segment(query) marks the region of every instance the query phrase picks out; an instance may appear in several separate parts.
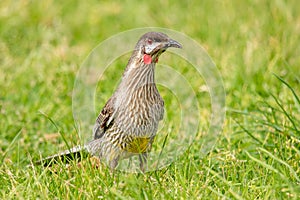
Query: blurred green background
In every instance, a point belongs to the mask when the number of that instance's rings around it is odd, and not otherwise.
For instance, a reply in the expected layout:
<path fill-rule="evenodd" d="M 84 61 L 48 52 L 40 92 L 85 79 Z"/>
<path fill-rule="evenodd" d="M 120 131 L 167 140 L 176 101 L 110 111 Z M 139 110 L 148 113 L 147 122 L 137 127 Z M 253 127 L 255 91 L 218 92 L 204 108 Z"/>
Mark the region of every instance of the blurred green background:
<path fill-rule="evenodd" d="M 188 198 L 211 199 L 295 199 L 300 198 L 300 113 L 299 89 L 300 77 L 300 8 L 297 0 L 253 1 L 109 1 L 65 1 L 45 0 L 41 1 L 19 0 L 15 1 L 4 0 L 0 2 L 0 152 L 1 198 L 101 198 L 184 199 Z M 227 115 L 223 132 L 213 152 L 201 160 L 197 155 L 197 144 L 191 146 L 189 150 L 176 162 L 164 170 L 143 175 L 118 173 L 114 176 L 108 171 L 95 169 L 90 166 L 77 169 L 75 164 L 71 170 L 67 169 L 50 174 L 51 169 L 25 167 L 33 159 L 38 159 L 41 153 L 46 156 L 57 150 L 65 148 L 64 137 L 72 144 L 78 144 L 78 137 L 72 114 L 72 91 L 77 71 L 84 60 L 95 46 L 107 38 L 120 32 L 139 27 L 162 27 L 176 30 L 189 36 L 203 46 L 216 64 L 222 75 L 226 92 L 226 103 Z M 126 62 L 117 63 L 117 74 L 121 74 Z M 115 87 L 107 87 L 103 92 L 108 98 Z M 194 87 L 201 93 L 200 80 L 194 82 Z M 209 102 L 209 94 L 199 95 L 199 100 L 204 98 Z M 176 116 L 170 114 L 167 119 L 176 121 Z M 46 116 L 52 119 L 58 126 L 53 125 Z"/>

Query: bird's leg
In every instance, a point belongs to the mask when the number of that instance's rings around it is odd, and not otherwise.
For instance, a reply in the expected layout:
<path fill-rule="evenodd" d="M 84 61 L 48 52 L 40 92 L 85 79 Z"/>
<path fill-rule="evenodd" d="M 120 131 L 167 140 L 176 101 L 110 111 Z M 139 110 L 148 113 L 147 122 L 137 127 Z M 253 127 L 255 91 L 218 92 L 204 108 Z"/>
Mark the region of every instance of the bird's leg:
<path fill-rule="evenodd" d="M 111 169 L 112 170 L 113 170 L 117 167 L 118 163 L 119 157 L 117 157 L 113 159 L 109 162 L 109 165 Z"/>
<path fill-rule="evenodd" d="M 141 153 L 143 154 L 139 154 L 140 166 L 140 168 L 143 173 L 145 172 L 146 169 L 147 171 L 147 153 Z"/>
<path fill-rule="evenodd" d="M 132 162 L 132 158 L 130 157 L 129 159 L 127 168 L 129 169 L 131 166 Z"/>

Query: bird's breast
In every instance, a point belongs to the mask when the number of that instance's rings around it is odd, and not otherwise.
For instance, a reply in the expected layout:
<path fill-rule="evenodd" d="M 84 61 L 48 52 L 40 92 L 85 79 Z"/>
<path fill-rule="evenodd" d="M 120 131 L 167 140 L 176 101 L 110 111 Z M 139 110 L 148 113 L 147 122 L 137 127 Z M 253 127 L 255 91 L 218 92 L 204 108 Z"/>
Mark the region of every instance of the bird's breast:
<path fill-rule="evenodd" d="M 157 129 L 159 121 L 161 120 L 164 113 L 164 102 L 158 91 L 154 85 L 146 85 L 143 87 L 141 87 L 134 91 L 123 99 L 121 104 L 118 109 L 118 115 L 117 120 L 120 127 L 123 131 L 131 135 L 136 135 L 144 137 L 150 137 L 156 134 Z"/>

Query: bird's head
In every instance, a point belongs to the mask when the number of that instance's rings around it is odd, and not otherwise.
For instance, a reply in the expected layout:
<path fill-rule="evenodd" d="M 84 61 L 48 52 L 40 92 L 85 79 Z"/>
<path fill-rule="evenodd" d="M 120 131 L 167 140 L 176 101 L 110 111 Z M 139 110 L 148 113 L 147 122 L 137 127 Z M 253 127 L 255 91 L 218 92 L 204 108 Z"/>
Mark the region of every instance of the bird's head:
<path fill-rule="evenodd" d="M 142 61 L 146 64 L 156 63 L 157 62 L 159 57 L 162 53 L 166 51 L 167 48 L 171 47 L 178 48 L 182 48 L 181 44 L 178 42 L 168 37 L 166 34 L 158 32 L 148 32 L 141 37 L 138 42 L 135 49 L 138 51 L 138 57 L 142 58 Z"/>
<path fill-rule="evenodd" d="M 138 87 L 144 86 L 146 84 L 155 82 L 154 75 L 155 63 L 157 63 L 160 55 L 164 52 L 170 47 L 178 48 L 182 48 L 181 44 L 167 36 L 166 34 L 158 32 L 149 32 L 141 36 L 137 43 L 125 70 L 119 88 L 126 88 L 131 90 L 135 90 Z M 128 93 L 127 89 L 124 93 Z"/>

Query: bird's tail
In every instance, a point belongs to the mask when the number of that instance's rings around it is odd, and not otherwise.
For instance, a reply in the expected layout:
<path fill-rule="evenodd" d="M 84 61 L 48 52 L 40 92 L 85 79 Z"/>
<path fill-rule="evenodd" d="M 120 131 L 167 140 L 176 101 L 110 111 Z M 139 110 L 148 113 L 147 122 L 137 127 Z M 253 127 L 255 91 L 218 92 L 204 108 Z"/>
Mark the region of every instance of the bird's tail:
<path fill-rule="evenodd" d="M 47 166 L 51 166 L 51 165 L 59 162 L 68 163 L 73 160 L 82 160 L 80 159 L 85 158 L 88 156 L 88 152 L 85 146 L 77 146 L 70 149 L 59 153 L 51 156 L 49 156 L 39 161 L 35 162 L 35 164 L 40 165 Z"/>

